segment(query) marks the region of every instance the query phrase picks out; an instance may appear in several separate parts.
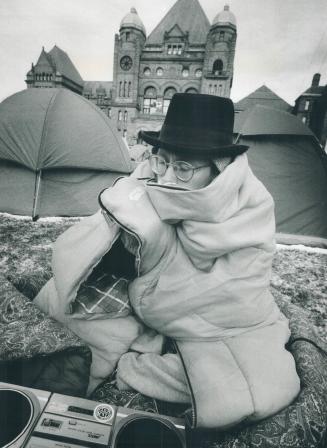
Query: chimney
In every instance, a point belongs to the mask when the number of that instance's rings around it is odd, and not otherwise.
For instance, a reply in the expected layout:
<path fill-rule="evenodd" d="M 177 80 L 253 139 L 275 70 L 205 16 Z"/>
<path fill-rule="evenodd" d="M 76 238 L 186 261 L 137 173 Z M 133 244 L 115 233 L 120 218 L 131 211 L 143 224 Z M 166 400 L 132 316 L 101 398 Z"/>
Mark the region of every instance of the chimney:
<path fill-rule="evenodd" d="M 321 75 L 320 73 L 315 73 L 317 74 L 314 74 L 312 81 L 312 85 L 310 86 L 314 87 L 318 87 L 319 85 Z"/>

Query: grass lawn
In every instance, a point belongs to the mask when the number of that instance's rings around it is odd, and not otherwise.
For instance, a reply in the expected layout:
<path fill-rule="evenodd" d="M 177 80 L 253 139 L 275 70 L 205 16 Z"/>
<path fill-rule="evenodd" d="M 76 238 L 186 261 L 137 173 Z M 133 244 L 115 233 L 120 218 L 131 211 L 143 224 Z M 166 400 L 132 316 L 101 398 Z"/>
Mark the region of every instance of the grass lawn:
<path fill-rule="evenodd" d="M 28 273 L 41 273 L 49 269 L 51 261 L 51 252 L 52 244 L 59 234 L 79 220 L 79 218 L 54 218 L 42 219 L 33 223 L 30 218 L 16 217 L 0 213 L 0 272 L 5 275 L 18 276 Z M 278 248 L 273 263 L 272 286 L 279 291 L 292 302 L 307 310 L 311 321 L 315 324 L 320 335 L 327 341 L 327 253 L 311 253 L 303 250 Z"/>

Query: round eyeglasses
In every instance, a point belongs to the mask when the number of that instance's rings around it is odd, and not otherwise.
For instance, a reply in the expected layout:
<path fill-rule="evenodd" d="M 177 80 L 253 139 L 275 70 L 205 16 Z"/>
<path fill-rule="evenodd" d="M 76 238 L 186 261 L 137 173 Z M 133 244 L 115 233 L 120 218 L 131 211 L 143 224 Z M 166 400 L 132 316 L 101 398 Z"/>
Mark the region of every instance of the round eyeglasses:
<path fill-rule="evenodd" d="M 174 171 L 175 176 L 180 180 L 184 182 L 187 182 L 191 180 L 193 176 L 195 171 L 201 168 L 208 167 L 211 165 L 203 165 L 195 167 L 188 162 L 182 161 L 176 161 L 172 163 L 168 163 L 164 158 L 156 155 L 151 155 L 149 159 L 151 168 L 153 172 L 157 175 L 162 176 L 166 173 L 168 166 L 172 166 Z"/>

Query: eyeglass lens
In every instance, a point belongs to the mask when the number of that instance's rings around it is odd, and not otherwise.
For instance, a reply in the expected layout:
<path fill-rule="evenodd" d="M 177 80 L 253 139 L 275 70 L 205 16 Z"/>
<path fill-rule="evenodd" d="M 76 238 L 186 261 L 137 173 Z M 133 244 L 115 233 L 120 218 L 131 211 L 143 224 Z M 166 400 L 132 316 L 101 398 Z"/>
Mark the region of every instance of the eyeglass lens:
<path fill-rule="evenodd" d="M 194 171 L 194 167 L 190 164 L 186 162 L 182 161 L 178 161 L 171 163 L 167 163 L 162 157 L 156 156 L 151 156 L 150 160 L 152 169 L 155 174 L 163 176 L 165 173 L 169 165 L 173 166 L 174 172 L 177 178 L 183 181 L 188 181 L 192 178 Z"/>

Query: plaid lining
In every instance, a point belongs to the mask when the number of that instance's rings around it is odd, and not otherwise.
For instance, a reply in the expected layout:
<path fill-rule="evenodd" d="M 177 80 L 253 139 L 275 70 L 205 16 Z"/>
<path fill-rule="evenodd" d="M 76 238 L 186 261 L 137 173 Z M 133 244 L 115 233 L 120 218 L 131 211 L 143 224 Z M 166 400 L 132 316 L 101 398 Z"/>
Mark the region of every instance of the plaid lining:
<path fill-rule="evenodd" d="M 98 273 L 93 272 L 85 282 L 80 287 L 78 291 L 77 296 L 73 305 L 73 315 L 88 315 L 105 314 L 111 318 L 123 317 L 131 313 L 131 308 L 129 303 L 128 288 L 129 281 L 124 278 L 118 278 L 114 275 L 102 272 Z"/>

